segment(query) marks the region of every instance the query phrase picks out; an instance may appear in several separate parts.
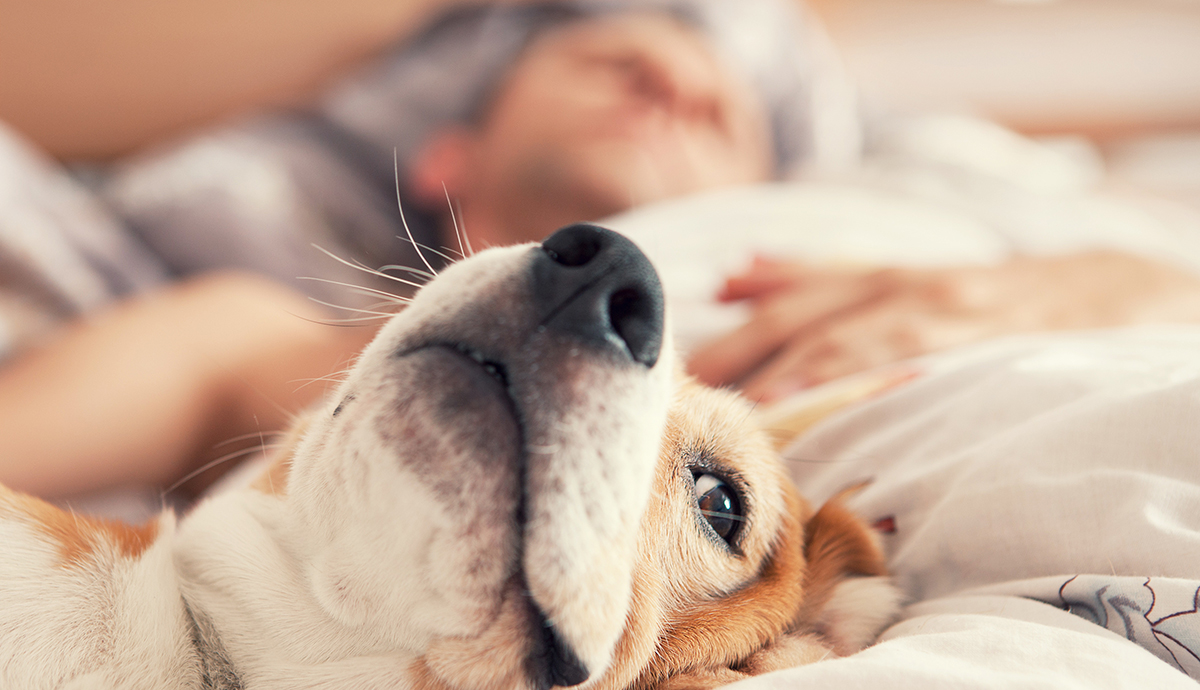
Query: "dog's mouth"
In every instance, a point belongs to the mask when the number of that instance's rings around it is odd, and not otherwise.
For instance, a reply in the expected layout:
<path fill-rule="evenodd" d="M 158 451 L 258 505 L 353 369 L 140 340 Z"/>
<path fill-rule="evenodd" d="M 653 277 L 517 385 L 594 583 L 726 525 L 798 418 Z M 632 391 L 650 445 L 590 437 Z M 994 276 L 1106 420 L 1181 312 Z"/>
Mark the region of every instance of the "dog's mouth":
<path fill-rule="evenodd" d="M 483 396 L 491 397 L 516 426 L 520 445 L 517 449 L 518 486 L 524 486 L 524 471 L 528 450 L 523 446 L 527 435 L 520 406 L 512 393 L 509 365 L 499 358 L 485 354 L 481 349 L 461 341 L 443 341 L 419 346 L 405 351 L 401 357 L 416 356 L 424 359 L 423 365 L 442 369 L 444 374 L 459 380 L 463 389 L 469 389 L 477 404 Z M 530 610 L 529 651 L 525 666 L 527 676 L 533 688 L 570 687 L 583 683 L 589 676 L 589 669 L 559 633 L 540 605 L 529 592 L 522 564 L 521 541 L 517 540 L 518 552 L 512 557 L 521 584 L 519 590 Z M 524 495 L 517 497 L 518 501 L 513 528 L 520 533 L 525 523 Z"/>
<path fill-rule="evenodd" d="M 396 354 L 397 358 L 416 360 L 441 384 L 436 389 L 424 392 L 431 398 L 442 397 L 443 414 L 452 417 L 458 412 L 470 409 L 477 413 L 479 406 L 487 397 L 495 400 L 514 421 L 522 438 L 524 437 L 519 409 L 512 393 L 509 366 L 498 358 L 485 355 L 481 349 L 461 341 L 435 341 L 414 346 Z M 462 404 L 469 401 L 475 403 L 469 406 Z"/>
<path fill-rule="evenodd" d="M 540 690 L 555 687 L 572 687 L 583 683 L 589 678 L 590 672 L 586 665 L 562 639 L 555 627 L 546 618 L 543 612 L 534 604 L 536 612 L 536 619 L 540 624 L 540 636 L 534 634 L 532 649 L 527 659 L 526 672 L 533 686 Z"/>
<path fill-rule="evenodd" d="M 509 379 L 507 367 L 503 362 L 485 356 L 478 350 L 464 343 L 452 343 L 444 346 L 457 352 L 478 365 L 482 370 L 499 384 L 507 393 L 509 386 Z"/>
<path fill-rule="evenodd" d="M 531 648 L 526 664 L 526 673 L 534 688 L 570 687 L 581 684 L 589 678 L 589 671 L 586 665 L 563 639 L 538 603 L 529 595 L 527 586 L 521 586 L 533 614 L 533 625 L 535 629 L 530 632 Z M 480 350 L 462 342 L 430 346 L 446 348 L 468 360 L 478 369 L 477 376 L 481 373 L 491 378 L 507 401 L 522 439 L 526 438 L 520 407 L 511 394 L 509 367 L 499 359 L 484 355 Z M 525 522 L 525 508 L 522 500 L 517 509 L 517 529 Z M 522 457 L 528 452 L 523 447 L 519 452 Z M 523 468 L 525 464 L 523 457 L 518 464 Z M 517 564 L 522 561 L 518 553 Z M 519 576 L 524 581 L 523 571 Z"/>

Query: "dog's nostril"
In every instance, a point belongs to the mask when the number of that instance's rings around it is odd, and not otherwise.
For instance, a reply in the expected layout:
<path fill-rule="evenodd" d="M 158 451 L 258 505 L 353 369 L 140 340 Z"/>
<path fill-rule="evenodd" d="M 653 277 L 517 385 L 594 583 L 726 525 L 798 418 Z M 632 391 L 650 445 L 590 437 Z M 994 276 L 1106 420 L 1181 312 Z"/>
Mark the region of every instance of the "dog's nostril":
<path fill-rule="evenodd" d="M 614 232 L 590 224 L 576 224 L 559 230 L 542 243 L 543 255 L 533 261 L 534 296 L 539 309 L 544 315 L 540 324 L 558 333 L 570 336 L 608 350 L 618 349 L 635 362 L 651 368 L 657 362 L 663 339 L 663 302 L 662 289 L 657 274 L 647 258 L 630 240 Z"/>
<path fill-rule="evenodd" d="M 558 230 L 541 244 L 543 249 L 555 263 L 569 267 L 583 266 L 590 262 L 604 247 L 602 232 L 597 227 L 585 224 L 577 224 Z"/>
<path fill-rule="evenodd" d="M 615 291 L 609 300 L 609 319 L 613 329 L 625 343 L 635 361 L 652 366 L 657 358 L 661 343 L 661 320 L 655 320 L 655 301 L 642 291 L 635 288 L 627 288 Z"/>

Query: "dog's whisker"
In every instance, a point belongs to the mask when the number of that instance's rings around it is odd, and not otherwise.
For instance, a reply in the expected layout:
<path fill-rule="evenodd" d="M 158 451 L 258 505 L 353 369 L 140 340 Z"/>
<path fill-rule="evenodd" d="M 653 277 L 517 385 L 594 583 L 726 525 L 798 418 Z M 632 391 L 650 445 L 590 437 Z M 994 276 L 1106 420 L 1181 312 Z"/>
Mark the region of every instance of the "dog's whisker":
<path fill-rule="evenodd" d="M 257 437 L 261 438 L 264 434 L 276 437 L 285 435 L 283 431 L 269 432 L 255 431 L 229 438 L 214 445 L 214 448 L 219 448 L 224 445 Z"/>
<path fill-rule="evenodd" d="M 368 322 L 378 322 L 385 319 L 382 317 L 375 316 L 367 317 L 353 317 L 342 319 L 315 319 L 294 314 L 292 315 L 309 323 L 335 328 L 358 328 L 367 327 L 372 324 Z"/>
<path fill-rule="evenodd" d="M 394 303 L 401 304 L 408 304 L 412 299 L 389 293 L 382 290 L 335 280 L 309 276 L 301 276 L 297 280 L 307 280 L 331 284 L 340 286 L 361 294 L 369 294 L 379 296 Z"/>
<path fill-rule="evenodd" d="M 737 521 L 745 521 L 746 517 L 730 513 L 718 511 L 712 511 L 700 510 L 700 513 L 705 516 L 717 517 L 729 519 Z"/>
<path fill-rule="evenodd" d="M 297 392 L 313 384 L 321 382 L 328 382 L 340 384 L 345 381 L 346 373 L 348 372 L 343 371 L 324 376 L 305 379 L 295 379 L 288 382 L 301 384 L 295 389 Z"/>
<path fill-rule="evenodd" d="M 390 318 L 396 314 L 393 312 L 386 312 L 363 308 L 351 307 L 330 303 L 319 299 L 310 297 L 310 300 L 321 305 L 336 309 L 364 314 L 369 314 L 373 316 L 369 318 Z"/>
<path fill-rule="evenodd" d="M 354 263 L 358 265 L 361 269 L 372 273 L 381 277 L 396 281 L 403 281 L 403 279 L 383 272 L 389 270 L 397 270 L 406 272 L 419 278 L 423 281 L 422 286 L 436 276 L 427 271 L 413 267 L 395 264 L 391 264 L 383 266 L 377 269 L 373 269 L 367 266 L 356 259 Z"/>
<path fill-rule="evenodd" d="M 473 256 L 475 253 L 471 244 L 467 230 L 465 217 L 462 210 L 460 201 L 456 200 L 455 204 L 458 216 L 462 221 L 462 239 L 465 243 L 465 255 L 468 257 Z"/>
<path fill-rule="evenodd" d="M 831 459 L 821 459 L 797 457 L 792 457 L 784 456 L 783 458 L 786 462 L 790 462 L 804 464 L 831 464 L 841 462 L 843 460 Z"/>
<path fill-rule="evenodd" d="M 261 451 L 282 447 L 282 444 L 260 444 L 229 453 L 205 464 L 187 474 L 176 482 L 160 492 L 163 497 L 179 488 L 179 487 L 203 473 L 220 465 L 238 458 Z"/>
<path fill-rule="evenodd" d="M 302 383 L 297 390 L 301 390 L 305 387 L 314 383 L 325 381 L 339 384 L 345 381 L 348 377 L 353 368 L 353 362 L 349 362 L 344 368 L 319 377 L 293 379 L 289 383 Z"/>
<path fill-rule="evenodd" d="M 393 154 L 395 187 L 397 203 L 402 223 L 409 240 L 414 246 L 419 257 L 426 266 L 430 272 L 436 276 L 437 272 L 433 267 L 421 251 L 421 245 L 416 242 L 412 232 L 406 220 L 403 209 L 400 192 L 400 182 L 398 164 L 398 153 L 396 148 L 393 148 Z"/>
<path fill-rule="evenodd" d="M 457 261 L 454 257 L 427 244 L 416 242 L 410 238 L 400 236 L 396 236 L 396 238 L 402 241 L 408 241 L 418 248 L 418 254 L 422 249 L 442 258 L 451 263 Z M 450 251 L 454 251 L 447 248 Z"/>
<path fill-rule="evenodd" d="M 445 182 L 443 180 L 442 184 L 454 229 L 456 238 L 459 246 L 459 255 L 465 258 L 467 256 L 463 241 L 462 233 L 460 231 L 459 224 L 455 212 L 455 208 L 450 198 Z"/>
<path fill-rule="evenodd" d="M 393 270 L 404 271 L 422 278 L 427 282 L 435 276 L 423 270 L 411 267 L 395 264 L 390 264 L 381 267 L 377 270 L 381 272 L 389 270 Z M 382 276 L 399 281 L 400 279 L 389 274 L 383 273 Z"/>
<path fill-rule="evenodd" d="M 316 244 L 311 245 L 331 258 L 348 267 L 373 275 L 398 282 L 416 288 L 420 288 L 424 284 L 417 283 L 384 273 L 380 270 L 370 268 L 356 261 L 349 261 L 340 257 L 333 253 Z"/>
<path fill-rule="evenodd" d="M 378 323 L 391 318 L 392 314 L 387 315 L 350 317 L 336 319 L 314 320 L 311 322 L 334 327 L 342 327 L 368 325 L 371 323 Z"/>

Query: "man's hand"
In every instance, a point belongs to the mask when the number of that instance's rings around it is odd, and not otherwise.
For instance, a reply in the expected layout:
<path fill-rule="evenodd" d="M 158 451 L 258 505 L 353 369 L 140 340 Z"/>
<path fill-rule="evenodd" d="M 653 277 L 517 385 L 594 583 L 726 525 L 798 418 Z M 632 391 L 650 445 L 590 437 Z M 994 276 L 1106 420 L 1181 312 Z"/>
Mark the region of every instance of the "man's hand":
<path fill-rule="evenodd" d="M 738 384 L 751 399 L 773 400 L 808 386 L 891 362 L 1003 334 L 1051 330 L 1104 327 L 1153 322 L 1200 321 L 1200 279 L 1187 272 L 1155 262 L 1115 252 L 1094 252 L 1053 258 L 1019 258 L 1000 265 L 930 269 L 829 269 L 759 257 L 746 272 L 728 278 L 719 300 L 751 302 L 753 317 L 742 327 L 699 348 L 689 360 L 689 369 L 707 384 Z"/>

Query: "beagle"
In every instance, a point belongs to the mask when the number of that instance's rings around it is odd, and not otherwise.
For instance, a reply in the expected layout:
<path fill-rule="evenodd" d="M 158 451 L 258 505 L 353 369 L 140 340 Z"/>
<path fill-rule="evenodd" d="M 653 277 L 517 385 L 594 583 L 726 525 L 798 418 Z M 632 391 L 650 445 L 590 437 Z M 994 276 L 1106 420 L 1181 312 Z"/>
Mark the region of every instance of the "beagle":
<path fill-rule="evenodd" d="M 898 607 L 872 530 L 835 501 L 814 512 L 796 492 L 770 442 L 751 422 L 751 408 L 733 393 L 705 388 L 680 373 L 666 337 L 660 281 L 645 256 L 626 238 L 595 226 L 575 224 L 534 245 L 487 250 L 447 268 L 380 331 L 326 406 L 309 413 L 271 469 L 252 486 L 212 496 L 179 522 L 169 511 L 141 528 L 71 515 L 31 497 L 0 489 L 0 687 L 25 690 L 395 688 L 426 690 L 708 688 L 771 670 L 852 652 L 871 642 Z"/>

